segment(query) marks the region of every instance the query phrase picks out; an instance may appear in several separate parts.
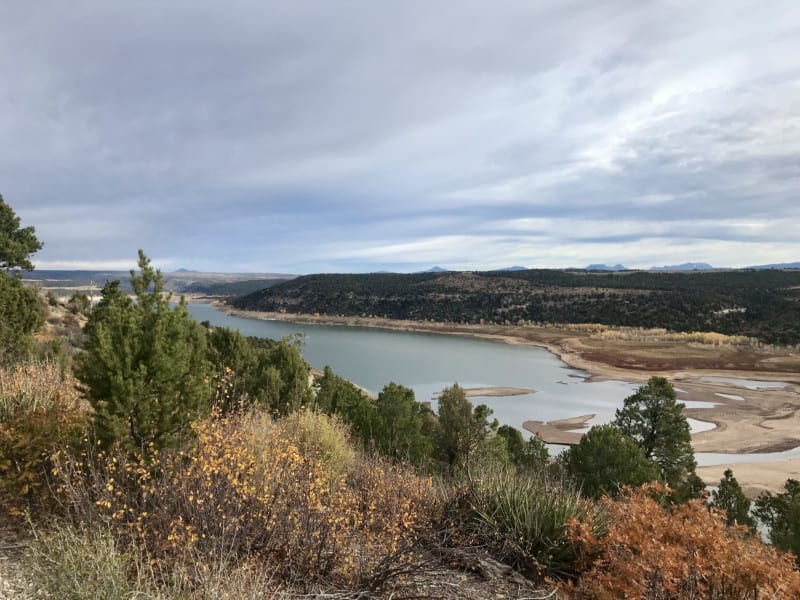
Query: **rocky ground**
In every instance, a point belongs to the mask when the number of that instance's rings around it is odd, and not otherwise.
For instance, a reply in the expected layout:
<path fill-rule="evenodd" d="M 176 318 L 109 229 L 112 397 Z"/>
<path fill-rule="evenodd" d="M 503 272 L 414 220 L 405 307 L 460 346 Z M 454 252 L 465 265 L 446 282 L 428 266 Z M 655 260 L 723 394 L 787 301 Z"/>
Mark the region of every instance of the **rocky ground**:
<path fill-rule="evenodd" d="M 25 580 L 22 569 L 24 546 L 22 539 L 18 533 L 8 528 L 0 528 L 0 600 L 25 600 L 32 598 L 31 587 Z"/>

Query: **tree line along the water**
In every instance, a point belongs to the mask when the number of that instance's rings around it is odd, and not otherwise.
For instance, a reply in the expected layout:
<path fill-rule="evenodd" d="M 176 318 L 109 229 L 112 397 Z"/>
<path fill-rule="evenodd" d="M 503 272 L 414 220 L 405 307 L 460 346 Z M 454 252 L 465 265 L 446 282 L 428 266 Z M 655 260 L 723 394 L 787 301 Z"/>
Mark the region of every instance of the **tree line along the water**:
<path fill-rule="evenodd" d="M 140 250 L 138 271 L 131 271 L 132 298 L 110 281 L 95 308 L 75 301 L 75 310 L 89 314 L 75 355 L 53 356 L 48 345 L 37 348 L 27 321 L 6 329 L 0 373 L 0 496 L 11 520 L 25 517 L 37 527 L 27 564 L 47 593 L 78 598 L 142 595 L 178 598 L 232 585 L 248 585 L 232 594 L 249 596 L 258 585 L 309 592 L 333 585 L 369 597 L 405 584 L 404 576 L 426 569 L 435 556 L 469 557 L 485 567 L 487 555 L 536 581 L 554 577 L 576 598 L 596 597 L 599 590 L 620 596 L 749 598 L 760 592 L 788 598 L 800 593 L 800 575 L 792 567 L 792 558 L 765 547 L 752 534 L 748 503 L 732 473 L 727 473 L 709 507 L 704 500 L 683 409 L 668 381 L 655 376 L 625 401 L 610 424 L 592 428 L 579 444 L 553 460 L 539 438 L 496 423 L 486 405 L 473 406 L 457 383 L 442 392 L 435 412 L 401 384 L 388 382 L 375 400 L 328 368 L 313 377 L 296 341 L 248 338 L 231 329 L 205 326 L 191 319 L 184 301 L 171 304 L 160 274 Z M 800 551 L 800 484 L 790 479 L 783 494 L 762 494 L 754 512 L 770 530 L 775 546 Z M 8 269 L 41 247 L 29 227 L 24 249 L 0 255 Z M 34 293 L 30 310 L 48 310 Z M 18 277 L 2 271 L 15 294 Z M 10 219 L 11 232 L 20 230 L 18 220 Z"/>
<path fill-rule="evenodd" d="M 231 303 L 241 309 L 297 313 L 379 317 L 461 323 L 599 323 L 607 325 L 666 329 L 679 332 L 700 331 L 752 337 L 768 343 L 793 345 L 800 342 L 800 270 L 746 270 L 699 272 L 584 272 L 564 270 L 537 269 L 524 271 L 458 272 L 410 274 L 322 274 L 305 276 L 237 298 Z"/>

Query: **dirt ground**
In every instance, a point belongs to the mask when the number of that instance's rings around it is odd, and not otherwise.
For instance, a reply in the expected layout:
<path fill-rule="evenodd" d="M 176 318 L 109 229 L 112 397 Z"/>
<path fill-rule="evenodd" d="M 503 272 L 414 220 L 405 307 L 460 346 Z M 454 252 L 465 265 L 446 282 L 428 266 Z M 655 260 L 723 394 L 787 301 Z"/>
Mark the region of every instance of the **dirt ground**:
<path fill-rule="evenodd" d="M 643 383 L 653 375 L 665 376 L 676 386 L 679 400 L 714 403 L 712 408 L 687 408 L 685 412 L 688 417 L 715 424 L 714 430 L 694 434 L 693 443 L 696 452 L 745 453 L 779 452 L 800 446 L 800 350 L 796 348 L 772 347 L 734 340 L 730 343 L 720 336 L 709 343 L 702 339 L 649 331 L 624 330 L 617 337 L 601 334 L 609 328 L 586 326 L 556 326 L 552 327 L 481 325 L 392 320 L 369 317 L 336 317 L 233 310 L 225 305 L 217 305 L 230 314 L 251 318 L 322 324 L 331 324 L 472 336 L 493 339 L 513 344 L 530 344 L 545 347 L 571 366 L 589 372 L 594 380 L 618 380 Z M 708 484 L 718 483 L 726 466 L 731 467 L 743 487 L 752 495 L 762 490 L 780 491 L 788 477 L 800 477 L 800 460 L 783 460 L 746 464 L 735 461 L 727 465 L 699 468 L 698 473 Z M 546 441 L 554 443 L 577 443 L 581 435 L 568 431 L 582 428 L 591 415 L 577 416 L 552 423 L 526 422 L 526 429 L 539 432 Z M 705 379 L 709 377 L 779 382 L 787 384 L 782 388 L 750 389 L 729 381 Z"/>

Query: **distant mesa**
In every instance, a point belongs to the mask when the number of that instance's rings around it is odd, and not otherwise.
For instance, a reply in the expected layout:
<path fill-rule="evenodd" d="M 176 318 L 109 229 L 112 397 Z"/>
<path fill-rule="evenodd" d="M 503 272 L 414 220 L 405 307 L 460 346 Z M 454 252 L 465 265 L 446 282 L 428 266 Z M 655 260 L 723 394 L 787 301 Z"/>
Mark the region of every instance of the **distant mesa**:
<path fill-rule="evenodd" d="M 436 265 L 424 271 L 420 271 L 423 273 L 441 273 L 450 272 L 450 270 L 448 269 L 443 268 L 440 266 Z"/>
<path fill-rule="evenodd" d="M 589 264 L 584 270 L 591 271 L 623 271 L 628 269 L 624 266 L 620 264 L 611 266 L 604 264 Z"/>
<path fill-rule="evenodd" d="M 677 265 L 654 266 L 649 269 L 652 271 L 704 271 L 715 270 L 715 267 L 707 263 L 701 262 L 690 262 Z"/>
<path fill-rule="evenodd" d="M 510 267 L 496 269 L 496 271 L 524 271 L 529 270 L 528 267 L 520 266 L 512 266 Z"/>
<path fill-rule="evenodd" d="M 173 271 L 176 273 L 189 273 L 194 272 L 193 270 L 184 268 L 180 268 Z"/>
<path fill-rule="evenodd" d="M 770 264 L 755 266 L 747 267 L 753 269 L 800 269 L 800 262 L 791 262 L 789 263 L 780 263 Z"/>

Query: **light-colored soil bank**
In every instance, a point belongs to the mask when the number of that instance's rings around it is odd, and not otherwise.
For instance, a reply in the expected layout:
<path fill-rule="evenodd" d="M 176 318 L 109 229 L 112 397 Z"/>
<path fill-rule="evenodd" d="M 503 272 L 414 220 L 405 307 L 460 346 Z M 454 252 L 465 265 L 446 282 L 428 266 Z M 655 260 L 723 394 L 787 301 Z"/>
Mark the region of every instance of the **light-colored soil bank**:
<path fill-rule="evenodd" d="M 395 320 L 372 317 L 348 317 L 321 315 L 305 315 L 237 310 L 216 302 L 217 307 L 232 315 L 250 318 L 305 323 L 341 325 L 478 337 L 514 344 L 526 344 L 544 347 L 569 365 L 588 372 L 594 381 L 611 379 L 642 383 L 653 375 L 666 376 L 675 386 L 680 400 L 714 404 L 705 408 L 688 407 L 685 411 L 688 417 L 714 423 L 715 429 L 693 435 L 695 451 L 728 453 L 775 452 L 800 446 L 800 351 L 796 348 L 763 347 L 755 344 L 703 343 L 694 338 L 627 330 L 610 336 L 603 328 L 588 326 L 560 327 L 480 325 Z M 752 465 L 730 464 L 737 478 L 751 494 L 764 489 L 779 491 L 788 477 L 798 477 L 800 461 L 780 460 Z M 591 415 L 571 418 L 548 424 L 528 422 L 526 428 L 539 433 L 551 443 L 575 443 L 580 435 L 568 431 L 581 428 Z M 786 383 L 785 387 L 749 389 L 734 382 L 705 379 L 713 377 Z M 697 472 L 709 483 L 718 483 L 724 466 L 702 468 Z"/>

